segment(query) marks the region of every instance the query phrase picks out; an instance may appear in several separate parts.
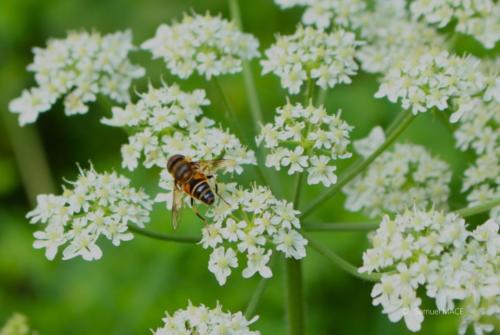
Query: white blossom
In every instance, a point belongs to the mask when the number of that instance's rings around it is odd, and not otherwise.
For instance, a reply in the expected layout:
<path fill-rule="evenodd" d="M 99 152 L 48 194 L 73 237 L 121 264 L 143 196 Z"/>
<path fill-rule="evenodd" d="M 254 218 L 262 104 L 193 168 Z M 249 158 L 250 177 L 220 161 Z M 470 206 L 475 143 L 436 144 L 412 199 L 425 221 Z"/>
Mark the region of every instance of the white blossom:
<path fill-rule="evenodd" d="M 359 15 L 366 7 L 366 3 L 362 0 L 274 0 L 277 5 L 284 9 L 290 8 L 296 6 L 305 6 L 305 11 L 302 17 L 303 24 L 308 25 L 314 25 L 322 30 L 332 25 L 335 25 L 343 27 L 351 26 L 356 22 L 355 17 Z"/>
<path fill-rule="evenodd" d="M 411 144 L 396 144 L 393 149 L 389 149 L 383 153 L 362 173 L 344 187 L 343 191 L 347 197 L 345 204 L 346 209 L 356 212 L 361 210 L 369 216 L 374 217 L 386 213 L 398 213 L 412 206 L 420 209 L 435 208 L 446 208 L 450 189 L 451 174 L 449 166 L 443 161 L 430 155 L 424 147 Z M 361 146 L 361 154 L 366 157 L 383 142 L 383 137 L 373 141 L 378 142 L 374 147 L 368 148 L 365 140 L 361 140 L 361 144 L 353 146 L 357 149 Z M 373 132 L 368 138 L 374 138 Z M 383 131 L 382 133 L 375 136 L 383 136 Z"/>
<path fill-rule="evenodd" d="M 276 42 L 265 51 L 266 58 L 261 60 L 262 74 L 273 73 L 281 79 L 281 85 L 291 94 L 299 93 L 305 82 L 312 81 L 323 89 L 332 88 L 339 83 L 351 84 L 351 77 L 358 72 L 358 66 L 354 59 L 356 49 L 362 42 L 357 41 L 354 33 L 339 29 L 328 33 L 309 27 L 299 27 L 292 35 L 278 36 Z"/>
<path fill-rule="evenodd" d="M 259 56 L 258 48 L 259 44 L 257 39 L 251 35 L 239 31 L 235 24 L 220 17 L 214 17 L 207 14 L 203 16 L 196 14 L 192 16 L 185 15 L 181 22 L 170 25 L 163 24 L 159 26 L 154 37 L 144 42 L 141 47 L 151 52 L 154 58 L 162 58 L 171 72 L 183 79 L 188 78 L 195 72 L 209 79 L 212 77 L 230 73 L 236 73 L 242 71 L 242 60 L 249 60 Z"/>
<path fill-rule="evenodd" d="M 455 214 L 445 214 L 435 211 L 426 212 L 415 209 L 396 216 L 393 220 L 388 216 L 384 216 L 379 227 L 371 237 L 373 247 L 367 250 L 363 255 L 363 265 L 358 271 L 370 273 L 374 272 L 381 273 L 380 282 L 374 285 L 372 292 L 373 304 L 381 306 L 392 322 L 397 322 L 403 318 L 409 330 L 418 331 L 424 318 L 420 305 L 421 301 L 416 292 L 421 291 L 435 300 L 436 306 L 441 312 L 446 312 L 454 308 L 456 302 L 460 302 L 464 312 L 461 317 L 460 334 L 464 334 L 467 328 L 471 323 L 477 335 L 494 329 L 487 321 L 487 317 L 500 315 L 498 304 L 500 297 L 500 284 L 496 270 L 498 266 L 498 251 L 500 243 L 499 222 L 489 220 L 472 231 L 467 230 L 467 225 L 464 220 Z M 408 254 L 397 252 L 401 250 L 401 241 L 409 240 L 406 247 Z M 425 290 L 419 290 L 422 285 Z"/>
<path fill-rule="evenodd" d="M 393 66 L 398 64 L 409 56 L 408 50 L 412 50 L 412 53 L 418 49 L 441 46 L 446 43 L 444 37 L 438 34 L 436 30 L 421 22 L 417 22 L 410 19 L 410 15 L 406 8 L 406 0 L 376 0 L 374 3 L 374 9 L 363 13 L 355 17 L 361 30 L 361 36 L 367 43 L 363 44 L 356 54 L 356 58 L 360 61 L 361 67 L 366 71 L 371 73 L 380 72 L 386 73 Z"/>
<path fill-rule="evenodd" d="M 132 223 L 142 227 L 149 221 L 149 214 L 152 208 L 152 200 L 142 191 L 131 187 L 129 179 L 114 172 L 110 173 L 97 173 L 92 167 L 88 170 L 80 170 L 80 174 L 77 180 L 73 182 L 67 182 L 71 185 L 70 189 L 65 187 L 62 195 L 42 194 L 37 197 L 37 207 L 31 211 L 27 215 L 31 223 L 40 223 L 45 225 L 44 230 L 34 232 L 35 241 L 33 244 L 34 248 L 46 248 L 46 258 L 52 261 L 55 257 L 60 246 L 68 244 L 63 251 L 63 259 L 69 259 L 79 256 L 88 261 L 101 258 L 102 252 L 96 241 L 102 236 L 112 241 L 113 245 L 117 246 L 123 241 L 131 240 L 134 236 L 128 231 L 127 224 Z"/>
<path fill-rule="evenodd" d="M 129 63 L 128 54 L 135 48 L 132 44 L 132 35 L 130 31 L 126 31 L 105 35 L 101 35 L 95 32 L 69 32 L 66 39 L 52 39 L 47 42 L 46 48 L 33 48 L 34 60 L 28 67 L 29 71 L 34 72 L 37 86 L 24 90 L 21 96 L 11 101 L 9 107 L 10 111 L 19 115 L 19 123 L 23 125 L 35 122 L 39 114 L 48 111 L 60 97 L 64 97 L 64 107 L 66 115 L 83 114 L 88 112 L 88 103 L 96 100 L 97 94 L 102 94 L 117 102 L 121 103 L 129 101 L 129 88 L 133 79 L 144 76 L 144 68 Z"/>
<path fill-rule="evenodd" d="M 261 132 L 256 138 L 257 144 L 262 145 L 269 150 L 266 156 L 266 166 L 279 170 L 283 167 L 287 167 L 289 175 L 300 172 L 306 171 L 308 176 L 307 180 L 308 184 L 316 184 L 321 183 L 327 187 L 336 183 L 337 178 L 335 173 L 336 167 L 333 163 L 338 159 L 345 159 L 351 157 L 351 153 L 347 149 L 350 142 L 349 138 L 352 127 L 342 120 L 340 111 L 334 115 L 328 115 L 324 107 L 315 107 L 311 104 L 305 107 L 298 103 L 294 104 L 288 103 L 284 106 L 276 109 L 277 113 L 273 123 L 262 125 Z"/>
<path fill-rule="evenodd" d="M 492 49 L 500 38 L 500 4 L 492 0 L 476 0 L 472 1 L 468 0 L 416 0 L 411 3 L 410 10 L 415 19 L 421 18 L 426 22 L 441 28 L 448 26 L 451 21 L 457 21 L 454 29 L 458 32 L 470 35 L 477 39 L 485 48 Z"/>
<path fill-rule="evenodd" d="M 450 122 L 456 122 L 471 109 L 460 103 L 462 98 L 466 98 L 475 95 L 480 95 L 486 87 L 486 78 L 479 69 L 480 61 L 473 57 L 461 57 L 451 54 L 438 48 L 422 48 L 414 51 L 407 57 L 391 67 L 385 75 L 379 88 L 375 95 L 376 98 L 386 97 L 392 102 L 399 102 L 404 109 L 409 109 L 414 114 L 428 111 L 434 108 L 440 111 L 445 110 L 452 106 L 451 100 L 454 99 L 456 109 L 450 118 Z"/>
<path fill-rule="evenodd" d="M 227 168 L 227 172 L 242 173 L 244 164 L 257 164 L 254 152 L 244 147 L 240 142 L 237 137 L 225 130 L 216 126 L 214 121 L 203 116 L 202 107 L 210 104 L 203 90 L 195 90 L 191 92 L 184 92 L 176 85 L 168 85 L 164 84 L 159 88 L 149 87 L 148 91 L 140 95 L 140 99 L 135 103 L 130 103 L 125 108 L 117 107 L 112 108 L 113 114 L 111 118 L 103 119 L 102 122 L 110 126 L 130 128 L 128 143 L 122 146 L 122 166 L 130 170 L 135 170 L 141 159 L 144 166 L 148 168 L 155 166 L 165 169 L 167 160 L 170 156 L 180 153 L 195 160 L 208 160 L 220 158 L 235 160 L 235 165 Z M 168 174 L 164 174 L 160 185 L 171 192 L 173 182 Z"/>
<path fill-rule="evenodd" d="M 218 190 L 225 201 L 219 201 L 205 212 L 208 222 L 202 231 L 202 239 L 200 243 L 204 249 L 212 249 L 209 264 L 209 269 L 216 277 L 220 285 L 224 285 L 233 268 L 238 267 L 237 254 L 246 254 L 246 267 L 241 274 L 247 279 L 257 273 L 266 279 L 273 275 L 269 264 L 273 250 L 281 252 L 287 257 L 298 259 L 305 257 L 307 241 L 298 231 L 300 227 L 298 216 L 299 212 L 287 201 L 275 199 L 268 187 L 254 186 L 250 189 L 238 188 L 234 182 L 230 184 L 219 184 L 223 188 Z"/>
<path fill-rule="evenodd" d="M 153 331 L 153 335 L 187 335 L 191 334 L 208 335 L 221 335 L 225 334 L 244 335 L 259 335 L 259 331 L 251 331 L 248 327 L 258 319 L 257 315 L 248 321 L 241 312 L 234 313 L 222 311 L 222 306 L 218 304 L 215 308 L 211 309 L 202 304 L 197 306 L 189 302 L 188 308 L 176 310 L 172 315 L 167 312 L 162 320 L 165 324 Z"/>

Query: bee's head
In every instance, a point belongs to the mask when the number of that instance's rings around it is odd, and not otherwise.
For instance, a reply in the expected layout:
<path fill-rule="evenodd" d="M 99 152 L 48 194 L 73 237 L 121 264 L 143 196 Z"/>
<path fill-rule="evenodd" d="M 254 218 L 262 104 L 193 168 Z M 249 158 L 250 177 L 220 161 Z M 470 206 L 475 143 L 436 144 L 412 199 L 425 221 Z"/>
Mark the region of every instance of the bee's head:
<path fill-rule="evenodd" d="M 172 173 L 173 166 L 179 161 L 185 159 L 185 156 L 178 154 L 171 156 L 168 160 L 167 164 L 167 168 L 170 173 Z"/>

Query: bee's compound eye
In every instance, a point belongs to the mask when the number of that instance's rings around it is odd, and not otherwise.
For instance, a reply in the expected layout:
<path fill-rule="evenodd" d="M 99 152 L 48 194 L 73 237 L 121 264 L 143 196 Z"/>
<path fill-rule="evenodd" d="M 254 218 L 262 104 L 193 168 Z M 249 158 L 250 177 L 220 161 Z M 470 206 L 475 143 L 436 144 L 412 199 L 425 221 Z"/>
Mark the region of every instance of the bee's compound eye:
<path fill-rule="evenodd" d="M 179 154 L 177 154 L 170 157 L 167 163 L 167 170 L 170 172 L 172 172 L 172 169 L 175 164 L 176 163 L 180 160 L 184 159 L 184 156 Z"/>

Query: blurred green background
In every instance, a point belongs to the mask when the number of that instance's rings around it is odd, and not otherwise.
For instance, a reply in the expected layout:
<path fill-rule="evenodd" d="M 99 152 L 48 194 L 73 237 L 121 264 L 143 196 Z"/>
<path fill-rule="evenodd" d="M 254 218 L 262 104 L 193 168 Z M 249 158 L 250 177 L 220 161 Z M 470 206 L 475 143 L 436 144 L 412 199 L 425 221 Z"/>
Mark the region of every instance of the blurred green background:
<path fill-rule="evenodd" d="M 98 262 L 47 260 L 42 251 L 32 248 L 34 226 L 30 225 L 24 217 L 37 193 L 59 191 L 62 178 L 75 179 L 77 162 L 85 166 L 90 159 L 98 170 L 115 169 L 132 177 L 129 172 L 121 171 L 119 148 L 127 139 L 123 131 L 100 124 L 98 119 L 110 113 L 110 102 L 100 97 L 86 116 L 65 117 L 60 104 L 41 117 L 36 125 L 20 128 L 14 116 L 7 112 L 7 103 L 34 82 L 32 75 L 24 70 L 32 60 L 31 47 L 44 45 L 48 37 L 65 37 L 67 30 L 94 29 L 102 33 L 132 29 L 136 46 L 154 34 L 157 26 L 190 11 L 230 14 L 225 0 L 178 0 L 0 0 L 0 229 L 0 325 L 15 311 L 25 313 L 41 335 L 68 334 L 144 334 L 160 325 L 163 312 L 185 307 L 188 300 L 213 306 L 219 301 L 230 311 L 244 310 L 259 278 L 243 279 L 239 271 L 234 272 L 225 286 L 221 288 L 207 268 L 208 253 L 198 246 L 161 242 L 140 236 L 116 249 L 103 240 L 104 257 Z M 304 267 L 308 334 L 408 334 L 403 323 L 391 324 L 378 308 L 371 305 L 371 284 L 349 276 L 310 249 Z M 374 125 L 386 126 L 399 110 L 387 101 L 372 98 L 377 86 L 376 77 L 360 74 L 352 85 L 335 87 L 328 95 L 327 106 L 331 113 L 342 107 L 344 118 L 355 127 L 353 138 L 364 137 Z M 434 154 L 447 161 L 453 169 L 452 208 L 465 206 L 464 197 L 459 194 L 460 177 L 471 156 L 455 150 L 452 134 L 441 119 L 429 113 L 418 118 L 400 139 L 424 145 Z M 281 11 L 269 0 L 241 1 L 244 29 L 260 38 L 262 50 L 271 44 L 276 32 L 291 33 L 300 19 L 301 9 Z M 264 334 L 285 334 L 282 269 L 280 262 L 275 262 L 274 275 L 257 309 L 260 318 L 255 327 Z M 168 82 L 178 81 L 184 89 L 205 88 L 213 102 L 206 112 L 225 126 L 234 128 L 232 122 L 223 118 L 221 99 L 213 87 L 199 78 L 181 82 L 169 75 L 161 61 L 151 61 L 147 52 L 137 51 L 132 56 L 134 61 L 146 66 L 152 83 L 157 84 L 162 76 Z M 360 265 L 362 252 L 368 245 L 363 233 L 314 233 L 316 237 L 354 264 Z M 274 76 L 260 76 L 257 61 L 252 64 L 266 121 L 271 121 L 275 107 L 284 103 L 284 94 Z M 222 85 L 242 124 L 251 123 L 242 75 L 221 77 Z M 338 194 L 312 218 L 319 221 L 366 221 L 363 216 L 348 213 L 342 209 L 343 197 Z M 441 334 L 456 333 L 458 319 L 453 316 L 427 316 L 422 329 L 423 334 Z M 140 169 L 133 174 L 133 185 L 144 187 L 152 196 L 158 191 L 156 170 Z M 162 205 L 157 205 L 149 229 L 170 232 L 169 214 Z M 187 212 L 178 234 L 199 234 L 200 222 Z M 462 37 L 459 42 L 460 51 L 481 52 L 474 41 Z M 322 188 L 310 188 L 302 197 L 303 203 L 317 195 Z M 290 180 L 282 176 L 283 187 L 276 195 L 286 197 Z M 249 171 L 238 181 L 247 185 L 256 177 Z M 147 86 L 147 78 L 134 83 L 139 92 Z M 433 308 L 432 302 L 424 301 L 426 308 Z M 248 129 L 242 136 L 248 139 L 251 133 Z M 45 159 L 50 177 L 46 179 Z M 350 162 L 341 163 L 340 171 Z"/>

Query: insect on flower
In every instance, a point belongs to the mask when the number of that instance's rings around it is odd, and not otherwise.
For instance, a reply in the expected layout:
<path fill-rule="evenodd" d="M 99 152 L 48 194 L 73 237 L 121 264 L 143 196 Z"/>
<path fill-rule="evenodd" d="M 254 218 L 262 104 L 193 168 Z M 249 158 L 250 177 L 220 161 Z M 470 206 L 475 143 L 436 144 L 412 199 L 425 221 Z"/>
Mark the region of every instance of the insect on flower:
<path fill-rule="evenodd" d="M 174 179 L 173 197 L 172 206 L 172 225 L 175 230 L 180 220 L 180 209 L 182 205 L 183 196 L 186 194 L 190 196 L 191 206 L 197 216 L 205 222 L 207 221 L 199 212 L 196 207 L 194 201 L 196 199 L 208 205 L 214 204 L 215 200 L 215 196 L 209 184 L 208 180 L 213 178 L 216 171 L 221 168 L 226 168 L 232 166 L 236 163 L 234 160 L 223 159 L 199 161 L 193 161 L 189 158 L 181 154 L 177 154 L 170 157 L 167 163 L 167 169 Z M 220 198 L 225 201 L 218 192 L 217 183 L 214 189 L 216 195 Z"/>

